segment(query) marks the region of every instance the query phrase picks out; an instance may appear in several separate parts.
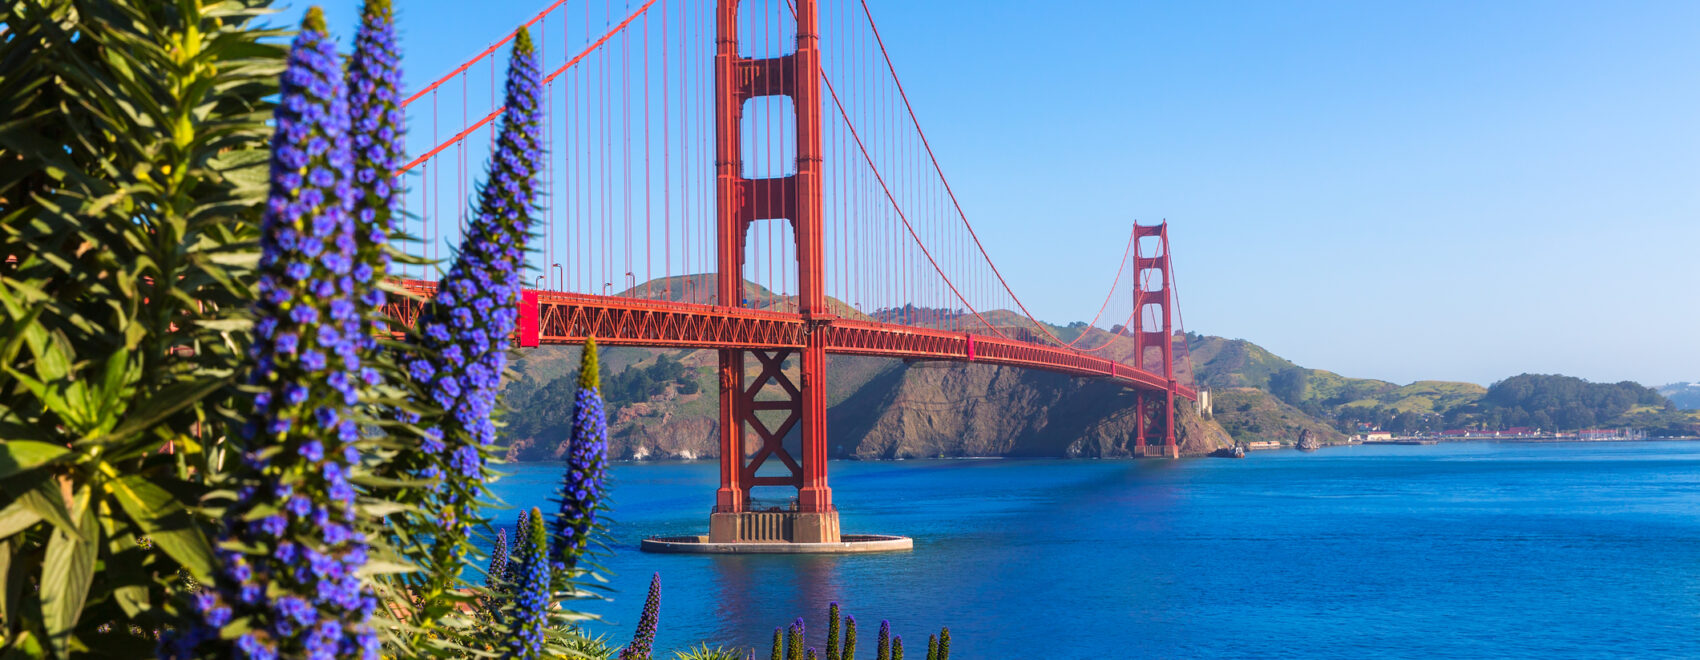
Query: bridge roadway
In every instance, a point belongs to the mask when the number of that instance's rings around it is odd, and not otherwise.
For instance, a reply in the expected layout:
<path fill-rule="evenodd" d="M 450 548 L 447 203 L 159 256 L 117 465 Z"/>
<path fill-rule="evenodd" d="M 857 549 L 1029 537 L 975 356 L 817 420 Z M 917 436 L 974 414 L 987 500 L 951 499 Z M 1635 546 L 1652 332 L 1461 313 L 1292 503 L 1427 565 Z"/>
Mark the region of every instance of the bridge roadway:
<path fill-rule="evenodd" d="M 1130 389 L 1161 392 L 1170 387 L 1163 375 L 1067 348 L 1011 340 L 1001 337 L 816 315 L 812 320 L 800 314 L 711 305 L 528 289 L 523 292 L 522 311 L 516 342 L 524 348 L 547 344 L 581 344 L 591 336 L 601 345 L 691 349 L 739 348 L 749 350 L 802 349 L 810 332 L 825 332 L 827 353 L 908 359 L 959 361 L 1030 368 L 1084 377 L 1103 377 Z M 436 293 L 436 282 L 403 279 L 395 283 L 414 298 L 390 297 L 388 315 L 412 326 L 426 301 Z M 1194 401 L 1197 397 L 1195 389 L 1176 382 L 1175 395 Z"/>

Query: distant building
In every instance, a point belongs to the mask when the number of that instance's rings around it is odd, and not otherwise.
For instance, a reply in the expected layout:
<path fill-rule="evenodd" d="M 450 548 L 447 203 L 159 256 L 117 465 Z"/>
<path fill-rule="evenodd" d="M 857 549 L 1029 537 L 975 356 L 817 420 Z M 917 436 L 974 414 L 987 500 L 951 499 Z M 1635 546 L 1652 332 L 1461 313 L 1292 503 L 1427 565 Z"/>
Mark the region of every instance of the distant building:
<path fill-rule="evenodd" d="M 1387 431 L 1373 431 L 1364 435 L 1364 442 L 1373 442 L 1390 441 L 1392 438 L 1392 433 Z"/>
<path fill-rule="evenodd" d="M 1281 447 L 1281 444 L 1277 441 L 1255 441 L 1247 443 L 1247 448 L 1252 450 L 1269 449 L 1276 449 Z"/>

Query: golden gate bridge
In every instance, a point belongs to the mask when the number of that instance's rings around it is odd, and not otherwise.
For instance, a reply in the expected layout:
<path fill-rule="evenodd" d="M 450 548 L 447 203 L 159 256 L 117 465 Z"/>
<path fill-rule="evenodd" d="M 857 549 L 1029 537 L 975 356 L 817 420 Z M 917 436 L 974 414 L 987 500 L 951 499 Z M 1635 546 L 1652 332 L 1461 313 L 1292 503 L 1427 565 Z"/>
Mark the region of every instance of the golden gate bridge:
<path fill-rule="evenodd" d="M 992 260 L 938 162 L 865 0 L 651 0 L 619 4 L 606 0 L 557 0 L 525 24 L 538 44 L 545 77 L 543 201 L 529 265 L 537 275 L 522 299 L 517 345 L 582 344 L 718 350 L 720 479 L 710 524 L 713 541 L 749 540 L 752 488 L 783 488 L 795 494 L 782 540 L 833 543 L 841 538 L 827 473 L 826 355 L 837 354 L 1006 365 L 1109 380 L 1134 391 L 1140 418 L 1132 448 L 1136 455 L 1176 456 L 1175 399 L 1196 399 L 1179 312 L 1167 225 L 1135 225 L 1101 306 L 1085 326 L 1057 327 L 1037 320 Z M 441 259 L 454 247 L 471 211 L 467 203 L 500 113 L 497 60 L 511 33 L 404 101 L 413 138 L 430 141 L 405 167 L 407 232 L 422 241 L 424 257 Z M 391 297 L 389 314 L 410 324 L 435 288 L 433 267 L 414 266 L 399 284 L 418 298 Z"/>

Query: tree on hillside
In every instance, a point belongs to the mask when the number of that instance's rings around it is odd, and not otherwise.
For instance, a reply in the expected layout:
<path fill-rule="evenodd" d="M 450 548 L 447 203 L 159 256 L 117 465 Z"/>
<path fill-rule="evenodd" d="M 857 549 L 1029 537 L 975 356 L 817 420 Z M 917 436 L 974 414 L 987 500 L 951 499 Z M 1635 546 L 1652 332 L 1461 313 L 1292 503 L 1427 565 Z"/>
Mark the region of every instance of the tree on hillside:
<path fill-rule="evenodd" d="M 1478 414 L 1485 418 L 1495 418 L 1506 426 L 1530 426 L 1553 430 L 1571 430 L 1611 424 L 1638 405 L 1661 410 L 1671 408 L 1669 402 L 1655 390 L 1627 381 L 1616 383 L 1593 383 L 1580 378 L 1556 375 L 1522 374 L 1493 384 L 1480 403 Z"/>
<path fill-rule="evenodd" d="M 1308 386 L 1308 370 L 1295 366 L 1290 366 L 1277 372 L 1270 377 L 1269 391 L 1278 398 L 1292 405 L 1298 406 L 1304 399 Z"/>

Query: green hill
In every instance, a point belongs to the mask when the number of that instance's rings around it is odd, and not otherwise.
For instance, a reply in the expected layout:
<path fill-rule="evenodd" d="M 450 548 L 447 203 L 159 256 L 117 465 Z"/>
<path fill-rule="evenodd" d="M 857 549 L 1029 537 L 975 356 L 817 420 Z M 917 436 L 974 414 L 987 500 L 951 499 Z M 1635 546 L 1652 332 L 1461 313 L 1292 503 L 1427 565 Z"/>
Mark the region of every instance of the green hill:
<path fill-rule="evenodd" d="M 1471 383 L 1443 381 L 1419 381 L 1412 384 L 1378 393 L 1370 397 L 1353 400 L 1344 405 L 1352 407 L 1368 407 L 1383 406 L 1399 413 L 1445 413 L 1458 407 L 1475 403 L 1487 394 L 1487 388 Z"/>
<path fill-rule="evenodd" d="M 1538 389 L 1558 398 L 1549 400 L 1534 395 L 1494 397 L 1495 390 L 1530 384 L 1525 376 L 1505 380 L 1491 388 L 1464 382 L 1422 381 L 1405 385 L 1305 368 L 1246 340 L 1189 334 L 1184 338 L 1198 386 L 1214 393 L 1213 415 L 1199 416 L 1191 404 L 1181 405 L 1183 452 L 1206 453 L 1233 440 L 1293 443 L 1306 434 L 1331 444 L 1367 426 L 1402 432 L 1466 428 L 1497 428 L 1547 420 L 1554 429 L 1570 424 L 1637 427 L 1658 435 L 1700 431 L 1700 412 L 1679 412 L 1658 393 L 1638 386 L 1591 384 L 1579 379 L 1540 380 Z M 953 456 L 1127 456 L 1134 433 L 1131 395 L 1105 382 L 1028 370 L 963 363 L 917 362 L 854 356 L 828 356 L 829 442 L 835 455 L 866 458 Z M 601 356 L 610 411 L 611 453 L 620 458 L 709 458 L 718 452 L 717 354 L 713 351 L 605 347 Z M 545 460 L 560 456 L 569 418 L 579 347 L 548 346 L 522 352 L 504 389 L 509 408 L 504 431 L 514 460 Z M 650 282 L 625 292 L 637 297 L 708 302 L 715 278 L 697 275 Z M 1113 334 L 1078 324 L 1046 327 L 1066 340 L 1088 333 L 1087 345 L 1099 346 Z M 783 309 L 794 301 L 750 284 L 743 295 L 764 306 Z M 828 301 L 834 312 L 849 319 L 911 313 L 916 310 L 872 310 L 868 316 L 838 301 Z M 1003 309 L 983 313 L 994 324 L 1021 329 L 1024 317 Z M 1117 343 L 1098 355 L 1131 361 L 1131 349 Z M 931 318 L 949 318 L 949 310 L 925 310 Z"/>
<path fill-rule="evenodd" d="M 1014 456 L 1101 457 L 1128 456 L 1135 434 L 1133 396 L 1109 382 L 1024 369 L 951 362 L 917 362 L 836 354 L 828 357 L 828 438 L 833 455 L 863 458 L 910 458 L 948 456 Z M 604 346 L 601 355 L 610 420 L 610 453 L 617 458 L 709 458 L 718 454 L 717 352 L 710 350 L 666 350 Z M 560 456 L 570 423 L 574 377 L 580 346 L 545 346 L 519 353 L 504 393 L 508 408 L 503 432 L 514 460 L 548 460 Z M 1231 443 L 1230 435 L 1212 420 L 1200 418 L 1191 402 L 1181 405 L 1179 432 L 1183 453 L 1202 454 Z M 622 295 L 701 302 L 714 287 L 713 276 L 693 276 L 640 284 Z M 749 284 L 744 293 L 752 300 L 781 309 L 791 301 Z M 1025 317 L 1002 309 L 983 313 L 994 325 L 1020 327 Z M 836 301 L 828 301 L 836 314 L 851 318 L 869 318 Z M 1087 329 L 1047 326 L 1052 331 L 1072 338 Z M 748 374 L 755 375 L 755 360 L 749 360 Z"/>
<path fill-rule="evenodd" d="M 1402 386 L 1382 380 L 1351 378 L 1334 372 L 1301 367 L 1249 341 L 1189 334 L 1188 346 L 1200 384 L 1218 390 L 1217 420 L 1238 439 L 1278 439 L 1260 437 L 1271 432 L 1289 435 L 1315 423 L 1339 432 L 1353 433 L 1363 428 L 1378 428 L 1400 433 L 1462 428 L 1495 430 L 1519 425 L 1566 431 L 1592 427 L 1637 428 L 1655 435 L 1683 435 L 1700 431 L 1700 414 L 1682 411 L 1658 392 L 1632 383 L 1594 383 L 1567 376 L 1516 376 L 1487 387 L 1473 383 L 1449 381 L 1420 381 Z M 1256 399 L 1249 390 L 1265 393 L 1271 401 Z M 1307 416 L 1309 424 L 1303 423 L 1294 414 Z M 1666 387 L 1684 393 L 1687 388 Z"/>

